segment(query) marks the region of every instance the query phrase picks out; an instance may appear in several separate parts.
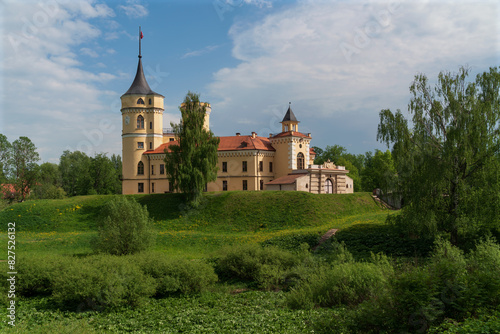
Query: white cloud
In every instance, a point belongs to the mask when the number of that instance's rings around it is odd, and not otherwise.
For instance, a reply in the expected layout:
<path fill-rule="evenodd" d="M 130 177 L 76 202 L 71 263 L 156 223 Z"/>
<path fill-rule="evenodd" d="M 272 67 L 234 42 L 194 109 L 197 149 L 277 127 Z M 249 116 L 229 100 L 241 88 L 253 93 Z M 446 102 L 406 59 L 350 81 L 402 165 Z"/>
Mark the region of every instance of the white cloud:
<path fill-rule="evenodd" d="M 97 58 L 99 55 L 93 49 L 87 48 L 81 48 L 80 50 L 81 54 L 86 55 L 93 58 Z"/>
<path fill-rule="evenodd" d="M 21 136 L 28 136 L 37 146 L 44 161 L 48 156 L 52 161 L 66 149 L 89 149 L 88 153 L 110 150 L 108 145 L 114 145 L 112 141 L 100 140 L 96 137 L 89 139 L 91 131 L 98 129 L 104 137 L 112 135 L 108 128 L 102 129 L 96 119 L 114 119 L 109 112 L 115 108 L 104 102 L 112 93 L 97 87 L 116 78 L 112 73 L 94 73 L 83 70 L 77 54 L 83 54 L 94 57 L 98 54 L 91 49 L 82 45 L 99 37 L 101 33 L 88 19 L 113 17 L 114 13 L 108 6 L 90 1 L 52 1 L 48 0 L 35 3 L 31 7 L 21 2 L 4 3 L 2 17 L 4 33 L 2 31 L 3 60 L 0 66 L 4 83 L 4 87 L 0 93 L 2 97 L 2 114 L 14 114 L 0 129 L 12 141 Z"/>
<path fill-rule="evenodd" d="M 500 43 L 496 36 L 499 5 L 493 2 L 422 3 L 402 2 L 396 5 L 378 1 L 348 3 L 344 2 L 306 1 L 268 16 L 257 22 L 235 22 L 229 33 L 233 41 L 233 56 L 242 62 L 234 67 L 221 69 L 214 74 L 214 80 L 207 88 L 216 101 L 213 105 L 214 126 L 220 125 L 218 133 L 250 114 L 261 122 L 262 132 L 279 130 L 279 113 L 284 114 L 288 101 L 294 102 L 292 107 L 303 126 L 309 127 L 322 136 L 315 144 L 325 145 L 339 143 L 347 146 L 351 143 L 371 142 L 375 138 L 379 112 L 382 108 L 405 109 L 408 101 L 408 87 L 416 73 L 422 72 L 434 79 L 440 70 L 457 70 L 460 65 L 468 64 L 482 71 L 495 64 L 486 62 L 499 55 Z M 369 146 L 358 150 L 372 150 Z"/>
<path fill-rule="evenodd" d="M 199 50 L 191 51 L 184 54 L 181 58 L 182 59 L 186 58 L 199 56 L 210 53 L 220 47 L 221 46 L 215 45 L 211 45 Z"/>
<path fill-rule="evenodd" d="M 128 17 L 133 18 L 138 18 L 143 17 L 148 15 L 149 13 L 146 7 L 142 5 L 139 1 L 133 0 L 127 0 L 127 5 L 125 6 L 118 6 Z"/>

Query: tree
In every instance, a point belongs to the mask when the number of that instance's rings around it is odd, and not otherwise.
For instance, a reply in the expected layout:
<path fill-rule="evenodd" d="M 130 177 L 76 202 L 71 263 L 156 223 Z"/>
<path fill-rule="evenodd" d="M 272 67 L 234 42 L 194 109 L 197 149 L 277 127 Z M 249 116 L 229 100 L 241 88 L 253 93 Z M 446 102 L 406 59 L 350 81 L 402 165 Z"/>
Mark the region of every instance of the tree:
<path fill-rule="evenodd" d="M 61 173 L 63 188 L 69 196 L 83 195 L 87 195 L 92 187 L 92 182 L 90 172 L 91 159 L 84 153 L 79 151 L 71 152 L 67 150 L 63 152 L 60 158 L 59 168 Z"/>
<path fill-rule="evenodd" d="M 62 184 L 61 174 L 59 170 L 59 166 L 56 164 L 47 162 L 40 165 L 37 185 L 35 187 L 35 192 L 36 198 L 41 199 L 60 199 L 65 197 L 65 193 L 61 186 Z"/>
<path fill-rule="evenodd" d="M 388 145 L 393 144 L 393 157 L 400 181 L 400 189 L 406 202 L 410 201 L 410 206 L 406 211 L 406 217 L 426 215 L 426 223 L 435 222 L 435 229 L 449 233 L 451 240 L 455 245 L 458 241 L 459 232 L 477 228 L 471 225 L 486 223 L 480 218 L 487 212 L 479 206 L 477 212 L 471 212 L 469 202 L 474 199 L 470 194 L 475 193 L 484 201 L 498 200 L 498 177 L 491 177 L 498 174 L 497 156 L 500 148 L 500 95 L 500 74 L 497 68 L 490 68 L 489 72 L 478 74 L 474 82 L 467 82 L 469 70 L 462 67 L 457 74 L 441 71 L 434 89 L 430 86 L 427 77 L 422 74 L 416 75 L 410 89 L 412 96 L 408 108 L 412 116 L 411 123 L 404 117 L 399 109 L 395 114 L 388 110 L 381 110 L 377 138 Z M 485 179 L 495 182 L 486 189 L 479 188 L 486 184 Z M 495 224 L 499 226 L 498 203 L 497 201 Z"/>
<path fill-rule="evenodd" d="M 114 162 L 104 154 L 96 154 L 92 159 L 91 157 L 90 170 L 89 169 L 92 186 L 92 192 L 99 194 L 116 194 L 121 193 L 121 188 L 120 183 L 119 176 L 121 172 L 121 167 L 119 171 L 116 168 L 116 161 Z"/>
<path fill-rule="evenodd" d="M 12 143 L 12 151 L 9 165 L 11 170 L 11 174 L 14 178 L 13 183 L 15 189 L 19 200 L 24 201 L 27 196 L 36 182 L 38 171 L 38 167 L 37 162 L 40 160 L 38 152 L 36 152 L 36 147 L 28 137 L 21 137 Z"/>
<path fill-rule="evenodd" d="M 377 188 L 379 188 L 386 194 L 397 189 L 397 175 L 391 152 L 388 149 L 385 153 L 377 149 L 374 156 L 371 152 L 367 152 L 366 157 L 366 164 L 362 176 L 363 190 L 368 191 L 372 191 Z"/>
<path fill-rule="evenodd" d="M 182 117 L 180 125 L 171 124 L 178 139 L 178 144 L 169 145 L 170 152 L 166 152 L 165 165 L 169 180 L 174 189 L 186 194 L 188 201 L 194 206 L 198 205 L 201 194 L 207 183 L 216 180 L 217 174 L 217 151 L 219 143 L 219 138 L 214 136 L 212 132 L 204 128 L 204 123 L 206 111 L 205 105 L 200 103 L 198 94 L 189 92 L 180 108 Z"/>
<path fill-rule="evenodd" d="M 146 250 L 150 248 L 154 245 L 156 233 L 148 212 L 146 207 L 141 205 L 133 198 L 128 198 L 124 196 L 117 196 L 105 204 L 101 212 L 101 219 L 99 222 L 99 226 L 97 239 L 92 243 L 95 251 L 99 252 L 103 252 L 115 255 L 124 255 L 131 254 Z"/>
<path fill-rule="evenodd" d="M 6 135 L 0 134 L 0 184 L 5 183 L 7 182 L 7 178 L 8 170 L 9 169 L 8 164 L 10 160 L 10 158 L 12 146 L 7 139 Z"/>

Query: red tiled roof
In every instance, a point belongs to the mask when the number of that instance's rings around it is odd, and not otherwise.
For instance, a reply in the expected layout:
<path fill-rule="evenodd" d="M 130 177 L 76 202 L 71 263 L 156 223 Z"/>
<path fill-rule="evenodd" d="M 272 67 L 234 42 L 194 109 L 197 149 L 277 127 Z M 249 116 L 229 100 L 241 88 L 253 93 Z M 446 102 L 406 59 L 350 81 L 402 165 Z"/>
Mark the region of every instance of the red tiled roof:
<path fill-rule="evenodd" d="M 291 131 L 286 131 L 288 132 L 283 132 L 275 135 L 271 138 L 277 138 L 291 136 L 307 138 L 311 139 L 311 137 L 299 132 Z"/>
<path fill-rule="evenodd" d="M 169 141 L 169 142 L 162 144 L 155 149 L 153 150 L 148 150 L 143 153 L 144 154 L 161 154 L 165 153 L 165 151 L 170 145 L 174 144 L 178 145 L 178 141 Z"/>
<path fill-rule="evenodd" d="M 314 152 L 314 148 L 311 147 L 309 151 L 309 154 L 312 155 L 316 155 L 315 150 Z"/>
<path fill-rule="evenodd" d="M 256 136 L 254 139 L 251 135 L 244 136 L 230 136 L 220 137 L 220 143 L 217 151 L 223 151 L 246 150 L 256 150 L 275 151 L 274 147 L 270 144 L 269 138 Z"/>
<path fill-rule="evenodd" d="M 250 150 L 254 150 L 275 151 L 269 140 L 269 138 L 256 136 L 254 139 L 250 134 L 246 136 L 231 136 L 219 137 L 220 141 L 218 151 Z M 171 141 L 161 145 L 153 150 L 147 150 L 142 154 L 163 154 L 168 147 L 173 144 L 178 145 L 178 141 Z"/>
<path fill-rule="evenodd" d="M 297 178 L 308 175 L 306 174 L 291 174 L 284 176 L 274 180 L 267 183 L 266 184 L 266 185 L 283 184 L 293 184 Z"/>

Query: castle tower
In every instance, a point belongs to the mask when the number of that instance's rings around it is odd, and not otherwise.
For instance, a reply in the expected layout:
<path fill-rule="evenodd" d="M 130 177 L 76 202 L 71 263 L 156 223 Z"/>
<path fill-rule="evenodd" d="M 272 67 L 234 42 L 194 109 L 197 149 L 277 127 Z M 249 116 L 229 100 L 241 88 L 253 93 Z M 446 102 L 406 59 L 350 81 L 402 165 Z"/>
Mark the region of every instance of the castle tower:
<path fill-rule="evenodd" d="M 291 108 L 291 102 L 281 123 L 282 125 L 282 132 L 270 138 L 270 142 L 276 151 L 275 156 L 275 178 L 277 178 L 288 175 L 294 171 L 307 169 L 310 159 L 310 144 L 311 138 L 310 134 L 303 134 L 298 131 L 298 121 Z"/>
<path fill-rule="evenodd" d="M 163 124 L 164 96 L 153 91 L 149 86 L 146 80 L 143 69 L 141 52 L 139 46 L 139 57 L 137 70 L 135 78 L 132 84 L 125 94 L 121 95 L 122 131 L 122 157 L 123 161 L 122 174 L 123 179 L 122 184 L 122 194 L 143 193 L 150 193 L 148 178 L 150 165 L 148 158 L 142 154 L 148 150 L 153 150 L 163 143 Z"/>

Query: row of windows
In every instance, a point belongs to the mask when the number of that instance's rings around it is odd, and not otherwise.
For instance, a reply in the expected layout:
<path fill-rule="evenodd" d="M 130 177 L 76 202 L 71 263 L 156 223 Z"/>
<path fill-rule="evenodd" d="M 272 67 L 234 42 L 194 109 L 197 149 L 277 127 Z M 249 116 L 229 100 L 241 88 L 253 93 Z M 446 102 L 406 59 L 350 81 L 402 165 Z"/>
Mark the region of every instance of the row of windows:
<path fill-rule="evenodd" d="M 144 163 L 141 161 L 140 160 L 137 166 L 137 174 L 140 175 L 144 175 Z M 159 167 L 159 173 L 160 175 L 164 175 L 165 173 L 165 166 L 164 164 L 160 164 Z M 154 175 L 155 175 L 155 170 L 154 165 L 151 165 L 151 174 Z"/>
<path fill-rule="evenodd" d="M 223 189 L 221 190 L 226 191 L 228 190 L 228 182 L 227 180 L 223 180 L 222 187 Z M 248 184 L 247 180 L 242 180 L 242 190 L 248 190 Z M 264 190 L 264 180 L 260 180 L 260 190 Z"/>
<path fill-rule="evenodd" d="M 138 183 L 138 193 L 144 193 L 144 184 L 145 183 L 142 182 Z M 151 184 L 151 193 L 155 193 L 155 184 L 153 181 Z M 169 192 L 172 192 L 172 184 L 169 183 Z"/>
<path fill-rule="evenodd" d="M 242 161 L 242 172 L 247 172 L 248 170 L 248 162 L 246 161 Z M 226 161 L 222 162 L 222 172 L 227 172 L 228 169 L 227 168 L 228 166 Z M 262 172 L 263 172 L 264 168 L 263 165 L 263 161 L 259 161 L 259 171 Z M 271 162 L 269 162 L 269 172 L 273 172 L 273 163 Z"/>
<path fill-rule="evenodd" d="M 144 149 L 144 142 L 138 142 L 137 144 L 137 148 L 140 149 Z M 152 150 L 153 148 L 153 144 L 151 141 L 149 144 L 149 150 Z"/>

